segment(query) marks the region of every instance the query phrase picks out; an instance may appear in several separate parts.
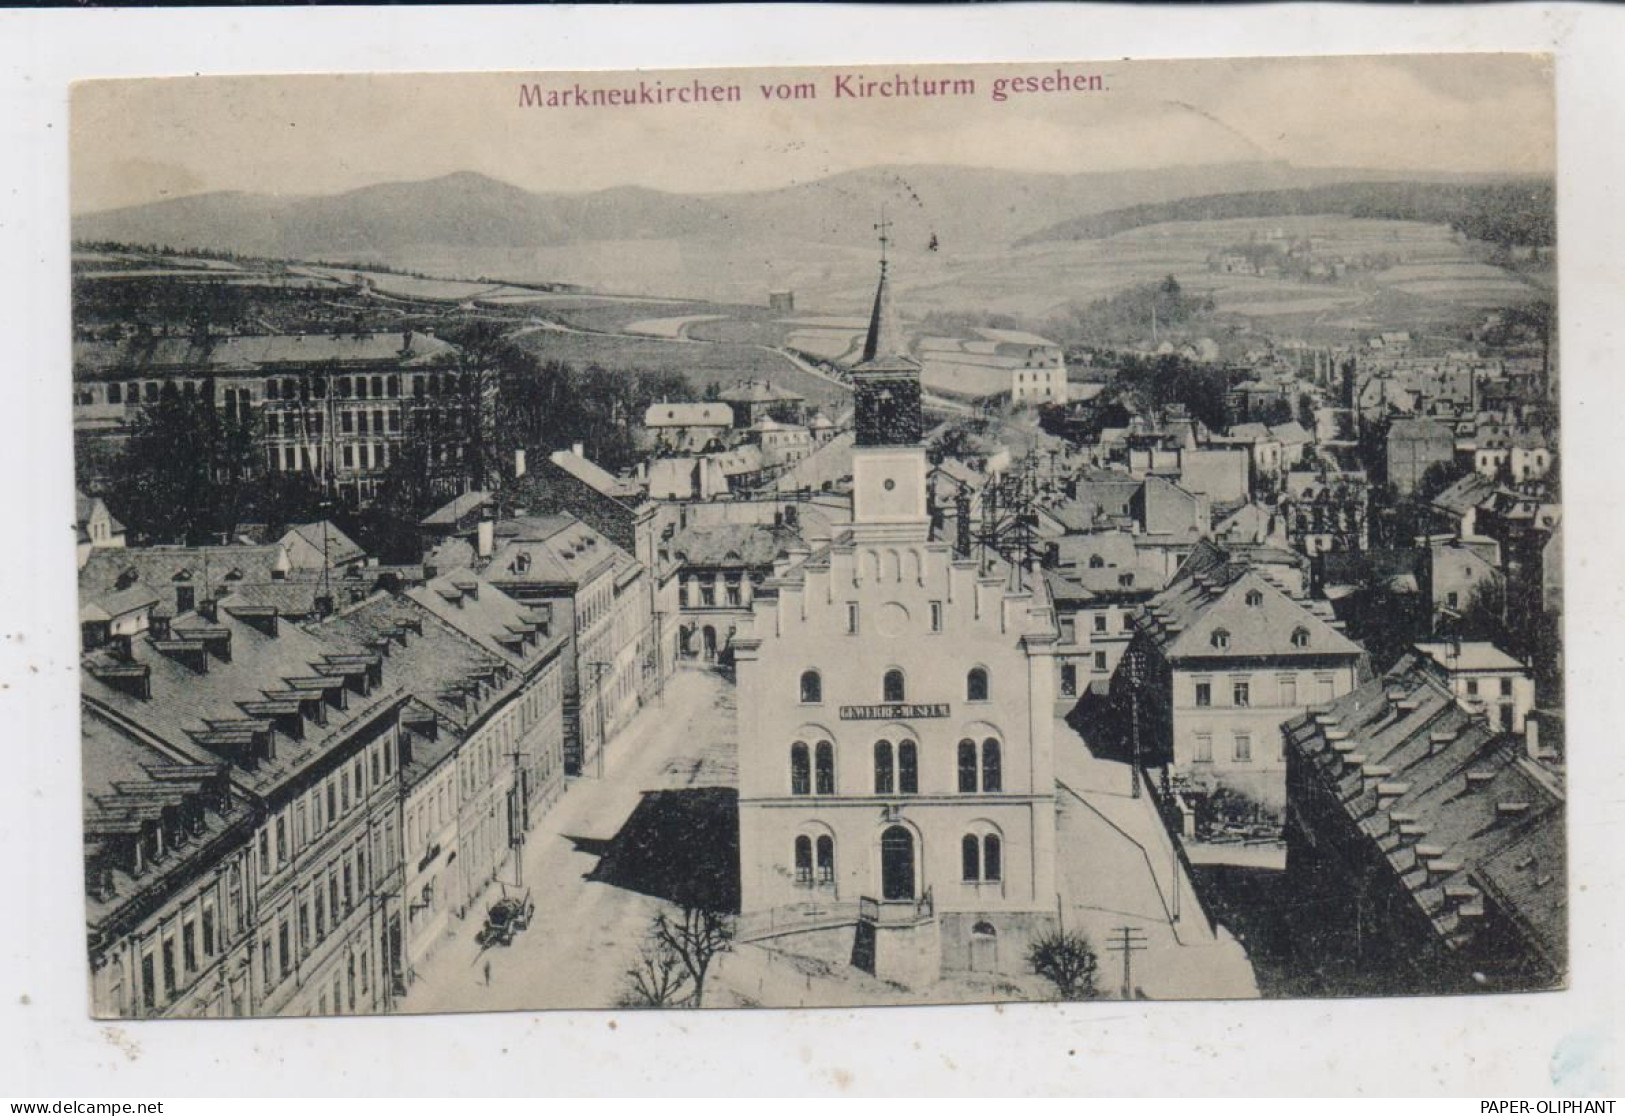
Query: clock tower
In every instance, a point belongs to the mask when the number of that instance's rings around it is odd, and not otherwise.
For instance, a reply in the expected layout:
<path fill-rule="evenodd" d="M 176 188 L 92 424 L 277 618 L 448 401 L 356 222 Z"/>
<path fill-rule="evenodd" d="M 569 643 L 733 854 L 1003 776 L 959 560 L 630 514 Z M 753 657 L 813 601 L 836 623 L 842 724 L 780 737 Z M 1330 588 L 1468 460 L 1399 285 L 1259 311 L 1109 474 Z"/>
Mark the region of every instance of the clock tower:
<path fill-rule="evenodd" d="M 924 541 L 929 533 L 929 515 L 926 502 L 927 464 L 922 440 L 921 365 L 908 352 L 891 295 L 887 253 L 889 224 L 883 216 L 879 226 L 881 251 L 879 279 L 862 360 L 850 373 L 855 399 L 855 444 L 853 466 L 853 537 L 870 540 Z"/>

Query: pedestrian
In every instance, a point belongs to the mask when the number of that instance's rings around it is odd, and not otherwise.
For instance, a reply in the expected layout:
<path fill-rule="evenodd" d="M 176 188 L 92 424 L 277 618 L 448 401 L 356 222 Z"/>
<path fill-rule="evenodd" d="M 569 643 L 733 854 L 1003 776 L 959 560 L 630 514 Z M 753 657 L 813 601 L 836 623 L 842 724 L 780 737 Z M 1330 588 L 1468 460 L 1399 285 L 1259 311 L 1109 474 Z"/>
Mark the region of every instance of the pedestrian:
<path fill-rule="evenodd" d="M 488 958 L 484 963 L 483 969 L 484 975 L 484 982 L 487 987 L 491 985 L 491 964 Z"/>

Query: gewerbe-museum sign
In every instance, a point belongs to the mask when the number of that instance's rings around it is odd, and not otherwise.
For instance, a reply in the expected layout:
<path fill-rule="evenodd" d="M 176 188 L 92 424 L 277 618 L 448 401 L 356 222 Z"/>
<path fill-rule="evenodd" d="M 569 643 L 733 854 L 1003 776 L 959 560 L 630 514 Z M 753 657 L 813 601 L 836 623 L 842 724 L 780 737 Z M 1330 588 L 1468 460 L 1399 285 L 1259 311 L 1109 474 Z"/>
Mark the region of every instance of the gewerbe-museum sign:
<path fill-rule="evenodd" d="M 944 718 L 950 716 L 948 703 L 926 704 L 900 704 L 848 705 L 839 707 L 840 720 L 879 720 L 902 719 Z"/>

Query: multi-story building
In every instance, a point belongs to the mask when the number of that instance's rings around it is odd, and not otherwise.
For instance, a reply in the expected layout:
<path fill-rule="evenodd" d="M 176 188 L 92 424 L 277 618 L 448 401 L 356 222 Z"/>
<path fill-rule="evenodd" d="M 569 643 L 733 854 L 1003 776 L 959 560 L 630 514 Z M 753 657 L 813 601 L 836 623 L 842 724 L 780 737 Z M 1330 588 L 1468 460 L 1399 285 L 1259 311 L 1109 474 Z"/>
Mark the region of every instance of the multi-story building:
<path fill-rule="evenodd" d="M 1385 449 L 1387 480 L 1403 496 L 1415 491 L 1429 468 L 1438 465 L 1449 465 L 1455 460 L 1455 436 L 1449 427 L 1435 420 L 1404 418 L 1393 420 L 1388 430 Z"/>
<path fill-rule="evenodd" d="M 912 985 L 936 980 L 942 968 L 1015 968 L 1034 930 L 1049 924 L 1055 907 L 1054 784 L 1052 762 L 1054 618 L 1043 582 L 991 560 L 987 565 L 930 536 L 926 455 L 921 443 L 920 368 L 903 347 L 883 266 L 863 361 L 852 372 L 857 409 L 852 524 L 826 547 L 782 566 L 735 645 L 739 682 L 741 894 L 747 929 L 756 919 L 782 922 L 810 909 L 846 917 L 855 928 L 855 960 L 882 975 Z"/>
<path fill-rule="evenodd" d="M 440 669 L 440 699 L 435 703 L 437 715 L 460 739 L 455 760 L 458 849 L 455 907 L 461 913 L 501 871 L 533 822 L 563 794 L 567 749 L 565 718 L 568 641 L 550 605 L 525 604 L 503 593 L 470 570 L 443 574 L 407 592 L 407 599 L 484 654 L 474 674 L 456 678 Z"/>
<path fill-rule="evenodd" d="M 558 669 L 563 640 L 548 633 L 548 622 L 464 570 L 398 595 L 379 593 L 334 615 L 315 630 L 324 637 L 338 637 L 372 649 L 389 661 L 391 673 L 414 698 L 401 715 L 402 838 L 405 863 L 405 963 L 408 971 L 432 951 L 452 914 L 461 914 L 503 868 L 529 824 L 563 792 L 562 690 Z"/>
<path fill-rule="evenodd" d="M 782 526 L 735 523 L 696 524 L 678 531 L 665 546 L 680 568 L 681 658 L 711 662 L 728 649 L 737 631 L 752 615 L 755 600 L 774 571 L 776 563 L 783 560 L 793 548 L 802 548 L 801 538 Z"/>
<path fill-rule="evenodd" d="M 82 711 L 86 896 L 93 1015 L 120 1018 L 245 1016 L 251 1012 L 248 969 L 251 961 L 249 840 L 253 823 L 249 806 L 234 790 L 226 763 L 188 761 L 152 745 L 136 730 L 123 728 L 87 705 Z"/>
<path fill-rule="evenodd" d="M 246 853 L 227 858 L 223 892 L 230 927 L 238 928 L 236 889 L 241 886 L 248 970 L 224 969 L 225 1001 L 242 1014 L 283 1015 L 371 1012 L 388 1008 L 400 962 L 401 920 L 399 716 L 409 697 L 390 676 L 379 652 L 343 640 L 319 638 L 280 620 L 274 606 L 202 600 L 195 610 L 172 616 L 152 614 L 142 634 L 117 637 L 84 655 L 81 694 L 88 714 L 192 773 L 200 767 L 222 770 L 248 815 Z M 202 950 L 204 895 L 199 897 L 198 948 Z M 177 937 L 184 967 L 185 917 Z M 168 774 L 149 767 L 147 774 L 160 780 Z"/>
<path fill-rule="evenodd" d="M 365 502 L 374 493 L 379 477 L 410 445 L 425 455 L 424 467 L 451 491 L 476 468 L 496 390 L 482 370 L 468 367 L 459 349 L 427 331 L 352 332 L 184 337 L 135 337 L 118 341 L 83 341 L 75 343 L 75 430 L 82 437 L 117 438 L 128 433 L 143 406 L 168 397 L 210 400 L 227 420 L 253 420 L 264 466 L 268 472 L 303 472 L 334 479 L 340 492 Z"/>
<path fill-rule="evenodd" d="M 643 565 L 601 533 L 568 514 L 518 517 L 481 525 L 474 564 L 487 581 L 524 604 L 550 604 L 556 629 L 569 639 L 563 678 L 567 769 L 572 773 L 602 770 L 603 747 L 659 686 L 660 647 L 652 613 L 653 598 Z"/>
<path fill-rule="evenodd" d="M 1277 814 L 1285 800 L 1285 763 L 1279 730 L 1282 723 L 1354 689 L 1363 668 L 1364 650 L 1343 634 L 1325 603 L 1299 599 L 1284 573 L 1235 553 L 1214 562 L 1210 547 L 1192 557 L 1136 619 L 1137 632 L 1113 679 L 1113 693 L 1138 702 L 1140 727 L 1148 764 L 1167 764 L 1173 773 L 1234 792 Z"/>
<path fill-rule="evenodd" d="M 1054 659 L 1057 672 L 1056 695 L 1059 703 L 1069 709 L 1092 687 L 1105 690 L 1135 632 L 1135 617 L 1140 608 L 1165 586 L 1167 579 L 1154 556 L 1143 555 L 1132 536 L 1117 531 L 1069 536 L 1049 541 L 1044 572 L 1056 611 L 1059 634 Z"/>

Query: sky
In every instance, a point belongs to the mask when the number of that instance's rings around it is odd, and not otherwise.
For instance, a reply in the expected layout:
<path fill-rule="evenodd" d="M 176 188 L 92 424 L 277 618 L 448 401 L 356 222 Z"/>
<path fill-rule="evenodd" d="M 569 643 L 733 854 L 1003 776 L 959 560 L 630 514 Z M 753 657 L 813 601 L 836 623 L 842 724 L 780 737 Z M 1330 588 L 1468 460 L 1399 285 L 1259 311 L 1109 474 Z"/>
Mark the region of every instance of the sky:
<path fill-rule="evenodd" d="M 1063 174 L 1274 159 L 1302 166 L 1370 168 L 1392 171 L 1551 174 L 1555 165 L 1554 96 L 1548 57 L 1486 54 L 1156 62 L 1081 62 L 986 65 L 512 74 L 323 75 L 165 78 L 76 84 L 72 104 L 72 205 L 77 214 L 227 189 L 297 197 L 471 170 L 536 191 L 573 193 L 630 185 L 688 194 L 771 189 L 874 164 L 943 164 Z M 742 85 L 743 99 L 735 105 L 521 108 L 521 83 L 557 90 L 690 81 Z M 837 74 L 974 79 L 976 94 L 949 98 L 837 99 L 832 95 Z M 1018 94 L 997 102 L 989 95 L 995 78 L 1054 73 L 1100 75 L 1101 92 Z M 759 85 L 813 81 L 815 100 L 765 101 Z"/>

